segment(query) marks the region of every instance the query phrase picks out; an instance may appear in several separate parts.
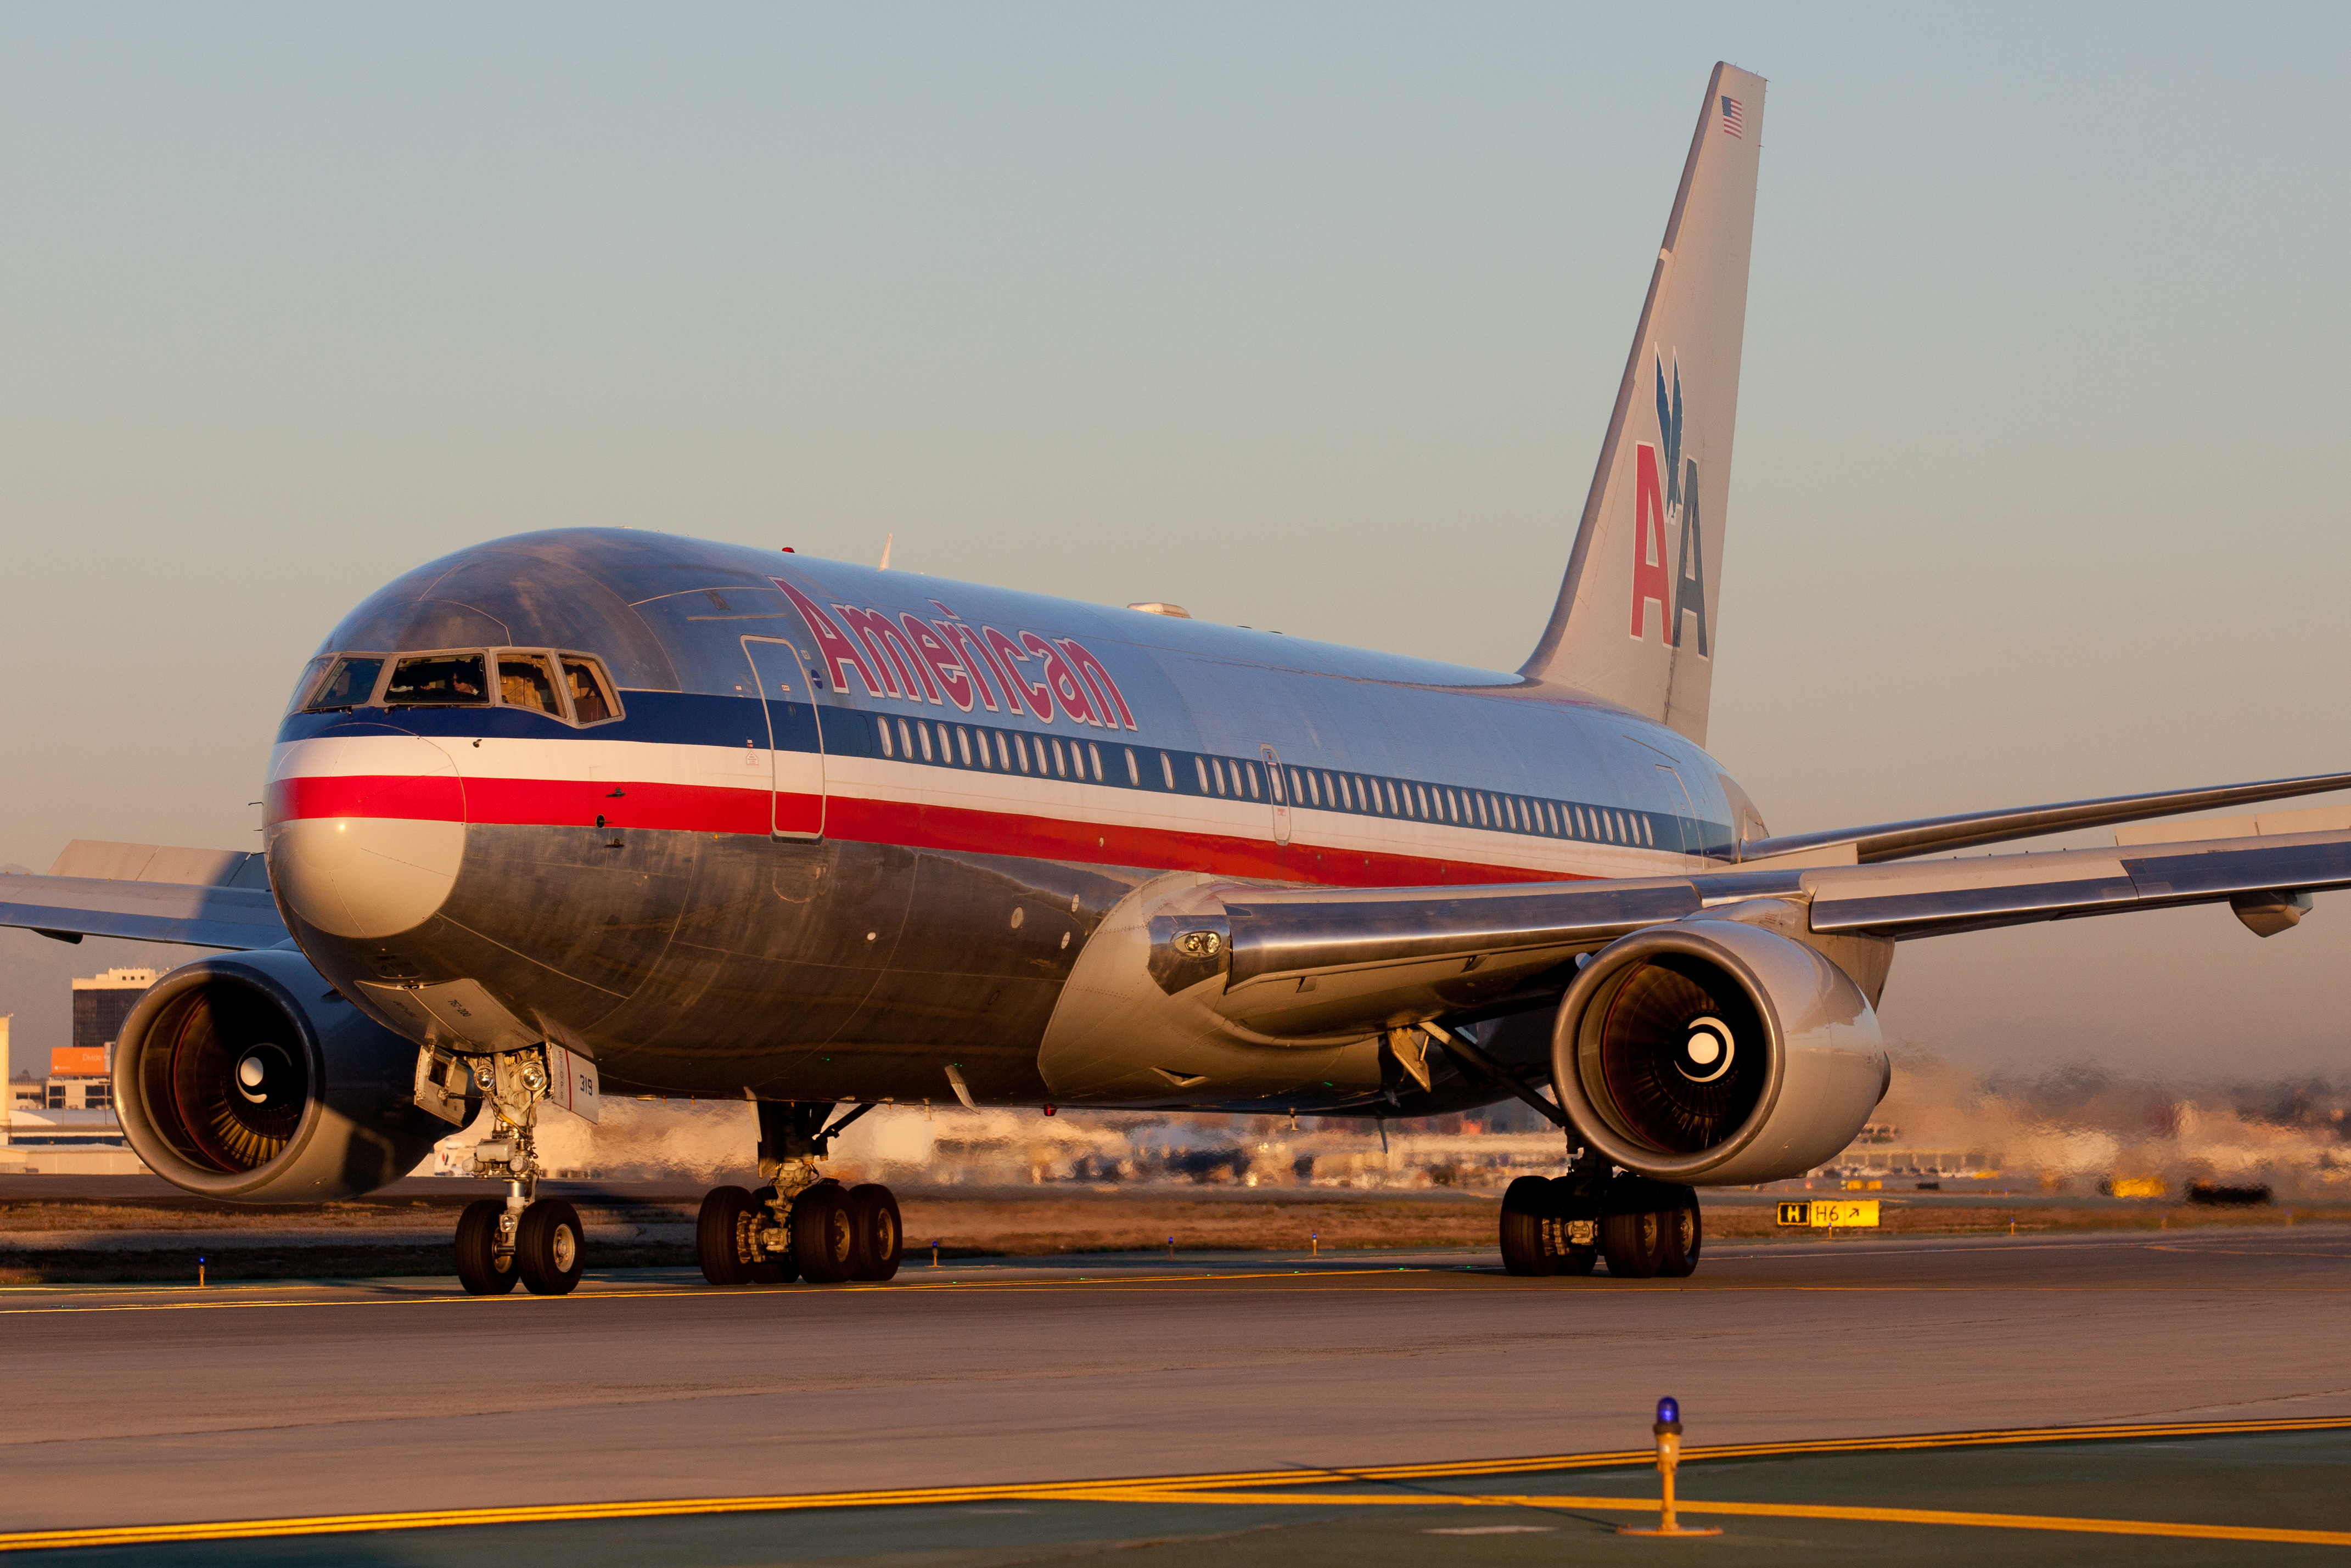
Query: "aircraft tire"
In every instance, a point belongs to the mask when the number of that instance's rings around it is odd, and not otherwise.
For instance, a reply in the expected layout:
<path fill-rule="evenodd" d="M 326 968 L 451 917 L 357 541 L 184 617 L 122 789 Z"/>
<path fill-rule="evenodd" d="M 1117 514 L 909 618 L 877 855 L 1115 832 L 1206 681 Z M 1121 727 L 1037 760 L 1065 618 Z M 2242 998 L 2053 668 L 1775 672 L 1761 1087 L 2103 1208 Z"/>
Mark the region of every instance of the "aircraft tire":
<path fill-rule="evenodd" d="M 734 1286 L 751 1283 L 748 1271 L 754 1261 L 741 1249 L 742 1220 L 749 1216 L 754 1203 L 749 1193 L 739 1186 L 720 1186 L 706 1193 L 698 1210 L 696 1228 L 697 1260 L 707 1283 L 716 1286 Z"/>
<path fill-rule="evenodd" d="M 516 1231 L 515 1265 L 524 1285 L 533 1294 L 549 1296 L 568 1294 L 577 1287 L 584 1270 L 584 1233 L 575 1208 L 564 1200 L 549 1198 L 533 1202 L 524 1211 Z"/>
<path fill-rule="evenodd" d="M 894 1197 L 885 1186 L 868 1183 L 849 1189 L 846 1198 L 852 1245 L 849 1277 L 856 1281 L 879 1282 L 893 1278 L 900 1266 L 903 1246 L 901 1214 Z"/>
<path fill-rule="evenodd" d="M 829 1284 L 849 1281 L 854 1241 L 848 1199 L 839 1184 L 828 1181 L 803 1190 L 794 1200 L 790 1216 L 792 1252 L 800 1275 L 810 1283 Z"/>
<path fill-rule="evenodd" d="M 1601 1222 L 1601 1251 L 1606 1259 L 1611 1277 L 1628 1279 L 1650 1278 L 1658 1273 L 1665 1217 L 1654 1209 L 1605 1215 Z"/>
<path fill-rule="evenodd" d="M 1506 1190 L 1500 1208 L 1499 1222 L 1500 1250 L 1507 1274 L 1521 1277 L 1538 1277 L 1552 1275 L 1564 1260 L 1546 1249 L 1545 1224 L 1552 1210 L 1552 1183 L 1547 1178 L 1527 1175 L 1515 1179 Z"/>
<path fill-rule="evenodd" d="M 496 1251 L 498 1223 L 506 1206 L 502 1200 L 484 1197 L 467 1205 L 461 1214 L 455 1231 L 455 1270 L 462 1287 L 468 1295 L 486 1296 L 510 1293 L 519 1279 L 511 1252 L 502 1258 Z"/>
<path fill-rule="evenodd" d="M 1657 1275 L 1681 1279 L 1693 1273 L 1698 1263 L 1703 1239 L 1701 1215 L 1694 1197 L 1684 1205 L 1663 1212 L 1660 1217 Z"/>

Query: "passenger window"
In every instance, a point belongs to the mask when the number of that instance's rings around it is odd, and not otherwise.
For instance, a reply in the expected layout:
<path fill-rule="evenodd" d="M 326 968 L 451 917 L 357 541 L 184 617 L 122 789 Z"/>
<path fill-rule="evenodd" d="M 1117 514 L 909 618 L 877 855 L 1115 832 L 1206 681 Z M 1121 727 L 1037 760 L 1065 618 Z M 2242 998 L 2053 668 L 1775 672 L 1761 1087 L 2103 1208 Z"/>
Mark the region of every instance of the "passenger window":
<path fill-rule="evenodd" d="M 1015 753 L 1019 771 L 1025 774 L 1032 771 L 1030 758 L 1024 736 L 1016 733 L 1014 739 Z"/>
<path fill-rule="evenodd" d="M 1245 763 L 1236 763 L 1236 768 L 1240 774 L 1246 785 L 1249 797 L 1254 800 L 1260 798 L 1257 768 L 1255 765 Z"/>
<path fill-rule="evenodd" d="M 346 709 L 368 703 L 385 662 L 381 657 L 345 657 L 318 660 L 307 678 L 308 694 L 298 693 L 297 706 L 314 711 Z"/>
<path fill-rule="evenodd" d="M 501 652 L 497 656 L 499 700 L 504 706 L 532 710 L 561 718 L 562 709 L 548 658 L 542 654 Z"/>
<path fill-rule="evenodd" d="M 1267 770 L 1267 782 L 1270 798 L 1275 804 L 1289 804 L 1285 789 L 1285 781 L 1280 768 L 1270 767 Z"/>
<path fill-rule="evenodd" d="M 1056 737 L 1050 742 L 1054 773 L 1058 776 L 1065 779 L 1070 776 L 1070 768 L 1062 744 Z"/>
<path fill-rule="evenodd" d="M 395 666 L 385 694 L 387 706 L 487 705 L 488 699 L 485 656 L 480 653 L 432 654 L 401 659 Z"/>
<path fill-rule="evenodd" d="M 999 731 L 994 737 L 994 744 L 998 768 L 1002 770 L 1008 770 L 1012 767 L 1005 736 Z"/>
<path fill-rule="evenodd" d="M 919 743 L 922 758 L 926 762 L 933 761 L 934 756 L 931 737 L 929 727 L 926 724 L 918 723 L 914 726 L 914 734 Z"/>
<path fill-rule="evenodd" d="M 1095 781 L 1103 781 L 1104 776 L 1101 755 L 1097 743 L 1089 742 L 1086 748 L 1092 777 Z"/>
<path fill-rule="evenodd" d="M 1140 787 L 1140 773 L 1138 760 L 1135 753 L 1132 747 L 1124 747 L 1124 758 L 1127 774 L 1131 786 Z"/>
<path fill-rule="evenodd" d="M 894 752 L 889 718 L 884 717 L 877 718 L 877 727 L 882 754 L 885 758 L 893 758 Z"/>
<path fill-rule="evenodd" d="M 1168 754 L 1163 751 L 1159 754 L 1165 788 L 1172 792 L 1176 790 L 1176 787 L 1172 759 Z"/>
<path fill-rule="evenodd" d="M 575 720 L 582 726 L 595 724 L 618 716 L 618 710 L 603 672 L 592 660 L 566 655 L 561 660 Z"/>
<path fill-rule="evenodd" d="M 1210 793 L 1210 788 L 1207 764 L 1203 758 L 1196 755 L 1194 759 L 1198 784 L 1198 792 L 1204 795 Z"/>
<path fill-rule="evenodd" d="M 968 732 L 958 726 L 956 732 L 957 751 L 965 767 L 972 766 L 972 757 Z"/>
<path fill-rule="evenodd" d="M 1211 767 L 1215 783 L 1215 790 L 1217 795 L 1222 796 L 1228 793 L 1227 779 L 1223 760 L 1219 758 L 1211 758 Z"/>

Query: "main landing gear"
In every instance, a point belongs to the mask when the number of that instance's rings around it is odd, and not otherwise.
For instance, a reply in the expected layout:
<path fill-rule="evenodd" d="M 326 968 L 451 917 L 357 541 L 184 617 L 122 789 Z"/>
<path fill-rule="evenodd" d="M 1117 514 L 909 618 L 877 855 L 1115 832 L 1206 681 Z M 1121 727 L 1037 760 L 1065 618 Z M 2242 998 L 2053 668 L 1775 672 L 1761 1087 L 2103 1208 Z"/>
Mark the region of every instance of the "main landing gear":
<path fill-rule="evenodd" d="M 458 1099 L 464 1074 L 470 1071 L 473 1087 L 491 1104 L 495 1117 L 493 1135 L 474 1146 L 472 1175 L 507 1182 L 506 1198 L 484 1198 L 468 1205 L 460 1216 L 455 1237 L 456 1273 L 467 1294 L 507 1294 L 518 1281 L 535 1295 L 569 1294 L 580 1282 L 584 1266 L 584 1233 L 576 1209 L 565 1200 L 537 1197 L 536 1185 L 541 1172 L 534 1149 L 538 1104 L 547 1097 L 550 1082 L 544 1052 L 535 1048 L 464 1059 L 435 1055 L 429 1051 L 419 1070 L 420 1086 L 429 1079 L 444 1099 Z"/>
<path fill-rule="evenodd" d="M 704 1197 L 697 1224 L 697 1251 L 704 1276 L 713 1285 L 731 1286 L 887 1281 L 899 1268 L 903 1241 L 898 1204 L 887 1187 L 874 1183 L 845 1187 L 817 1170 L 833 1138 L 872 1106 L 864 1103 L 827 1124 L 835 1107 L 830 1103 L 759 1102 L 759 1172 L 770 1183 L 755 1193 L 736 1186 L 716 1188 Z"/>
<path fill-rule="evenodd" d="M 1556 1177 L 1520 1176 L 1505 1191 L 1500 1218 L 1500 1240 L 1506 1271 L 1518 1276 L 1588 1275 L 1603 1257 L 1615 1278 L 1687 1277 L 1697 1267 L 1702 1244 L 1700 1211 L 1694 1190 L 1624 1173 L 1611 1175 L 1604 1166 Z"/>

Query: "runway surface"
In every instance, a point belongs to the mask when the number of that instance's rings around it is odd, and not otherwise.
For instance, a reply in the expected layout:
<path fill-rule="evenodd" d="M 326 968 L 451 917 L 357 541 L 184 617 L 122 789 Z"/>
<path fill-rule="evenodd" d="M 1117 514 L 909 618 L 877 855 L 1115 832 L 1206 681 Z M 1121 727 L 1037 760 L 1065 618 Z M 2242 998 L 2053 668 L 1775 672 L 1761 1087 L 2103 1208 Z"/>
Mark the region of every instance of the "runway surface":
<path fill-rule="evenodd" d="M 1656 1396 L 1680 1398 L 1692 1446 L 2085 1423 L 2351 1416 L 2350 1230 L 2303 1228 L 2040 1240 L 1881 1241 L 1713 1249 L 1689 1281 L 1510 1281 L 1485 1257 L 1070 1260 L 1057 1267 L 911 1266 L 890 1286 L 722 1291 L 667 1272 L 595 1277 L 571 1298 L 467 1300 L 432 1280 L 193 1290 L 16 1289 L 0 1292 L 12 1370 L 0 1526 L 10 1531 L 389 1511 L 1015 1483 L 1249 1469 L 1336 1468 L 1645 1448 Z M 962 1539 L 977 1550 L 990 1527 L 973 1518 Z"/>

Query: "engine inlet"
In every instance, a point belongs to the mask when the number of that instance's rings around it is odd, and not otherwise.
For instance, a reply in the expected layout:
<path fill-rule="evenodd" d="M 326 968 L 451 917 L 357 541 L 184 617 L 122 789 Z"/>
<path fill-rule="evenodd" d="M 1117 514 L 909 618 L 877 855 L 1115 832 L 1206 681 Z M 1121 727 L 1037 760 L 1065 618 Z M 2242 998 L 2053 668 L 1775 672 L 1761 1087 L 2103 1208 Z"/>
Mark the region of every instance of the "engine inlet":
<path fill-rule="evenodd" d="M 1599 1027 L 1591 1044 L 1604 1110 L 1628 1137 L 1667 1155 L 1695 1154 L 1722 1142 L 1751 1114 L 1767 1084 L 1769 1065 L 1761 1020 L 1741 989 L 1717 967 L 1689 955 L 1667 954 L 1627 967 L 1598 1009 Z"/>
<path fill-rule="evenodd" d="M 256 1170 L 282 1153 L 298 1128 L 308 1097 L 309 1077 L 298 1028 L 269 996 L 246 985 L 218 977 L 173 996 L 150 1027 L 138 1063 L 141 1093 L 154 1132 L 184 1158 L 203 1168 L 230 1175 Z"/>

